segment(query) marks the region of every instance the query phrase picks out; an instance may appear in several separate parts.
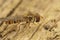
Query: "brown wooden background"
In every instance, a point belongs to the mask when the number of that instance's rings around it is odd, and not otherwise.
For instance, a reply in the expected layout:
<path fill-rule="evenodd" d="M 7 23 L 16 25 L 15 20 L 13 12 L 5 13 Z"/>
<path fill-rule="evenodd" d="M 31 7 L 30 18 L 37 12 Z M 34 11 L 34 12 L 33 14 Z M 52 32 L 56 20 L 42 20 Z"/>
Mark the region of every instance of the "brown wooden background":
<path fill-rule="evenodd" d="M 58 21 L 60 18 L 60 0 L 0 0 L 0 18 L 5 18 L 11 16 L 15 16 L 13 17 L 20 15 L 27 15 L 25 14 L 29 12 L 27 11 L 29 11 L 35 14 L 35 13 L 39 13 L 42 17 L 43 15 L 43 20 L 42 20 L 38 23 L 33 24 L 32 22 L 29 26 L 27 25 L 24 29 L 24 25 L 16 24 L 8 25 L 7 27 L 4 23 L 1 27 L 0 25 L 0 34 L 3 35 L 3 36 L 0 36 L 0 40 L 60 40 L 60 21 Z M 7 33 L 11 30 L 15 28 L 17 30 L 19 29 L 17 28 L 20 28 L 19 32 L 16 34 L 17 31 L 14 32 L 9 33 Z M 56 25 L 51 27 L 50 26 L 49 25 Z M 53 22 L 54 20 L 58 20 L 55 22 Z M 47 23 L 49 24 L 45 26 L 46 23 Z M 43 28 L 46 27 L 48 26 L 49 27 L 47 28 Z M 31 28 L 29 28 L 30 25 Z M 16 35 L 16 36 L 13 35 L 17 34 Z M 52 22 L 50 21 L 53 20 Z M 6 28 L 5 30 L 3 29 Z M 41 24 L 41 25 L 40 26 L 40 24 Z M 51 30 L 50 31 L 50 29 L 51 29 Z M 2 33 L 1 34 L 1 32 L 2 32 Z M 5 35 L 6 36 L 4 36 L 4 35 Z"/>

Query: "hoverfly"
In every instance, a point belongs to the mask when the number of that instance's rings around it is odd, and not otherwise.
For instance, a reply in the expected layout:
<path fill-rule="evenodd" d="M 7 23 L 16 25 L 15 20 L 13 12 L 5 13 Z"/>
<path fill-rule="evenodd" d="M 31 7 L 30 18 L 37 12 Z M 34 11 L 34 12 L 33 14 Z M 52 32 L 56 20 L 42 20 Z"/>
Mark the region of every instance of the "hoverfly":
<path fill-rule="evenodd" d="M 1 18 L 1 20 L 0 21 L 2 21 L 2 23 L 5 23 L 5 24 L 15 24 L 15 23 L 21 23 L 21 22 L 25 22 L 28 23 L 27 25 L 29 25 L 30 22 L 34 23 L 33 22 L 40 22 L 40 19 L 42 16 L 39 15 L 38 13 L 34 14 L 30 12 L 26 16 L 16 16 L 14 17 L 12 16 L 12 17 Z M 19 30 L 20 30 L 19 26 L 16 27 L 14 26 L 14 27 L 10 27 L 8 26 L 8 28 L 6 28 L 6 30 L 3 30 L 4 32 L 1 33 L 1 35 L 5 36 L 7 34 L 9 33 L 9 31 L 12 31 L 11 29 L 15 30 L 16 31 L 16 34 L 18 33 Z M 17 29 L 14 29 L 14 28 L 17 28 Z M 9 29 L 9 30 L 8 29 Z M 7 30 L 8 30 L 8 31 Z"/>
<path fill-rule="evenodd" d="M 10 24 L 23 22 L 29 23 L 30 22 L 39 22 L 40 20 L 40 16 L 37 12 L 35 15 L 31 13 L 27 14 L 27 16 L 18 16 L 12 17 L 14 16 L 10 17 L 3 18 L 2 17 L 0 21 L 7 23 L 5 24 Z"/>

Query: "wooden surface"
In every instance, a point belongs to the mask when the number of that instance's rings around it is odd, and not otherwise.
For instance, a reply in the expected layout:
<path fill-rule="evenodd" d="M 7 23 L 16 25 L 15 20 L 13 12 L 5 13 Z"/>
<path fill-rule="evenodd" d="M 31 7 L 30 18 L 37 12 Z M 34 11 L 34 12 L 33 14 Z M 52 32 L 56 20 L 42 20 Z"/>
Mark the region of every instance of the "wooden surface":
<path fill-rule="evenodd" d="M 17 24 L 13 24 L 7 25 L 5 23 L 1 24 L 0 29 L 0 40 L 60 40 L 60 0 L 0 0 L 0 18 L 7 18 L 8 17 L 9 19 L 9 17 L 13 18 L 11 17 L 22 16 L 20 15 L 25 16 L 28 14 L 29 14 L 29 12 L 33 13 L 34 14 L 38 13 L 39 15 L 43 17 L 44 18 L 41 18 L 39 22 L 33 22 L 35 23 L 31 22 L 30 24 L 26 24 L 22 22 L 18 24 L 17 22 Z M 1 23 L 1 19 L 0 20 Z"/>

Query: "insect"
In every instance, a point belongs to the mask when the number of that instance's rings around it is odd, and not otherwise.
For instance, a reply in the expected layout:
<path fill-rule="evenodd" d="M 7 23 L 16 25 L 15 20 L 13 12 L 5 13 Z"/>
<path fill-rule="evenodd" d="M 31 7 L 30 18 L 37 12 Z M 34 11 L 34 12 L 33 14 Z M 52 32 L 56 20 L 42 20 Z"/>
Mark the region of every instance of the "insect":
<path fill-rule="evenodd" d="M 37 15 L 30 13 L 25 16 L 16 16 L 14 17 L 12 16 L 13 17 L 1 18 L 0 20 L 2 23 L 5 23 L 5 24 L 15 24 L 15 23 L 26 22 L 26 23 L 30 23 L 30 22 L 39 22 L 40 21 L 40 15 L 37 13 Z M 5 31 L 0 34 L 3 35 L 3 36 L 6 35 L 9 31 L 13 31 L 10 29 L 17 30 L 18 29 L 19 30 L 19 27 L 17 26 L 17 27 L 14 26 L 9 28 L 9 25 L 8 28 L 6 28 L 7 30 L 2 30 L 2 31 Z M 17 29 L 14 29 L 14 28 L 17 28 Z M 8 30 L 8 31 L 7 31 Z"/>
<path fill-rule="evenodd" d="M 14 16 L 16 17 L 11 16 L 13 17 L 1 18 L 0 22 L 1 20 L 2 23 L 9 24 L 8 26 L 7 28 L 5 27 L 2 31 L 0 35 L 4 38 L 6 35 L 14 31 L 15 32 L 16 32 L 14 36 L 12 37 L 14 37 L 18 34 L 20 30 L 24 30 L 28 25 L 30 29 L 32 27 L 29 26 L 32 21 L 32 23 L 36 22 L 40 22 L 40 20 L 42 16 L 41 16 L 37 13 L 34 14 L 30 12 L 25 16 L 20 15 L 22 16 Z M 21 24 L 13 25 L 14 26 L 10 25 L 10 24 L 21 23 L 21 22 L 25 22 L 27 23 L 22 25 L 24 26 L 21 26 Z M 20 28 L 23 27 L 22 29 Z"/>
<path fill-rule="evenodd" d="M 29 23 L 30 22 L 39 22 L 40 20 L 40 16 L 37 12 L 35 15 L 31 13 L 27 14 L 27 16 L 19 16 L 13 17 L 1 18 L 0 22 L 1 21 L 7 23 L 5 24 L 10 24 L 23 22 Z M 36 14 L 37 14 L 37 15 L 36 16 Z"/>

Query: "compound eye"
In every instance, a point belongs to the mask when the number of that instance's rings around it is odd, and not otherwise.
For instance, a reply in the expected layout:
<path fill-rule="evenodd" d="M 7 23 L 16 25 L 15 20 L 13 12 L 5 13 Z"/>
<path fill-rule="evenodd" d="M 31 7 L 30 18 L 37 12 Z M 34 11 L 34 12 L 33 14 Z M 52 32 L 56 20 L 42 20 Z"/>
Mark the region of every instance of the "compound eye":
<path fill-rule="evenodd" d="M 36 22 L 39 22 L 40 21 L 40 17 L 36 16 Z"/>
<path fill-rule="evenodd" d="M 36 22 L 39 22 L 40 20 L 40 18 L 38 18 L 37 17 Z"/>

